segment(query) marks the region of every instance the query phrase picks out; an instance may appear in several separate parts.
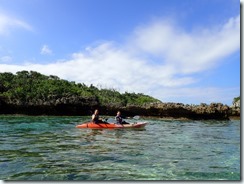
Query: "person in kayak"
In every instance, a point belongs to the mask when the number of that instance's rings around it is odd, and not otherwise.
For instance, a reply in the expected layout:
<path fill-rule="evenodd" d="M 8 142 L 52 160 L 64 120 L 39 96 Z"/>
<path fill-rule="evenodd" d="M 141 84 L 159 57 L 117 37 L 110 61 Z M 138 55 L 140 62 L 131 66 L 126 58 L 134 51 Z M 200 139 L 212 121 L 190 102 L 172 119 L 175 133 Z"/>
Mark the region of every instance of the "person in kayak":
<path fill-rule="evenodd" d="M 121 112 L 119 111 L 118 111 L 116 116 L 115 119 L 117 124 L 130 124 L 124 121 L 123 120 L 121 116 Z"/>
<path fill-rule="evenodd" d="M 92 114 L 92 122 L 98 124 L 99 123 L 103 123 L 103 121 L 99 119 L 99 111 L 96 109 L 94 112 L 93 116 Z"/>

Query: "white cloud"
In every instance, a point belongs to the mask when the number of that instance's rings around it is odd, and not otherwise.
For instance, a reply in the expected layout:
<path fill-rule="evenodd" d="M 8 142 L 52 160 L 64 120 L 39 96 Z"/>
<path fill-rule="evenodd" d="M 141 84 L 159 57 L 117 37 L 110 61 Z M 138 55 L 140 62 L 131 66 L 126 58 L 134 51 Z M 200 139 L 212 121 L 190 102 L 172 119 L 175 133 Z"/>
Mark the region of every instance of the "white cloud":
<path fill-rule="evenodd" d="M 221 89 L 211 87 L 202 89 L 189 87 L 200 80 L 193 75 L 196 73 L 203 72 L 218 66 L 223 58 L 239 50 L 240 46 L 240 16 L 228 20 L 225 25 L 219 25 L 215 28 L 205 28 L 196 32 L 186 32 L 170 22 L 159 21 L 136 28 L 130 39 L 126 44 L 118 46 L 112 42 L 107 42 L 101 43 L 96 46 L 89 46 L 81 52 L 73 53 L 71 58 L 65 61 L 59 61 L 48 64 L 35 64 L 29 63 L 23 66 L 15 65 L 0 64 L 0 72 L 8 71 L 13 72 L 24 70 L 34 70 L 49 75 L 56 75 L 62 78 L 87 84 L 101 85 L 118 89 L 122 92 L 127 91 L 132 92 L 140 92 L 151 95 L 165 101 L 176 100 L 182 98 L 188 99 L 190 104 L 192 99 L 202 103 L 206 99 L 215 99 L 215 101 L 222 100 L 221 94 L 227 98 L 228 93 Z M 47 45 L 43 45 L 41 52 L 43 54 L 53 54 Z"/>
<path fill-rule="evenodd" d="M 27 23 L 26 22 L 13 17 L 3 14 L 0 13 L 0 35 L 4 35 L 9 34 L 9 33 L 12 29 L 13 28 L 20 28 L 25 29 L 30 31 L 34 29 Z"/>
<path fill-rule="evenodd" d="M 12 61 L 12 57 L 8 56 L 3 56 L 1 57 L 0 58 L 0 63 L 8 63 Z"/>
<path fill-rule="evenodd" d="M 181 69 L 176 72 L 185 73 L 189 73 L 200 72 L 211 68 L 217 64 L 224 57 L 229 55 L 240 48 L 240 15 L 234 18 L 230 18 L 228 22 L 224 25 L 220 25 L 216 28 L 204 28 L 200 30 L 193 32 L 187 32 L 178 27 L 174 24 L 169 22 L 161 21 L 154 22 L 146 26 L 141 27 L 137 28 L 134 34 L 134 39 L 132 40 L 133 46 L 140 49 L 139 51 L 161 58 L 169 65 L 171 65 Z"/>
<path fill-rule="evenodd" d="M 43 45 L 40 52 L 42 55 L 51 55 L 53 53 L 52 50 L 47 46 L 49 45 Z"/>

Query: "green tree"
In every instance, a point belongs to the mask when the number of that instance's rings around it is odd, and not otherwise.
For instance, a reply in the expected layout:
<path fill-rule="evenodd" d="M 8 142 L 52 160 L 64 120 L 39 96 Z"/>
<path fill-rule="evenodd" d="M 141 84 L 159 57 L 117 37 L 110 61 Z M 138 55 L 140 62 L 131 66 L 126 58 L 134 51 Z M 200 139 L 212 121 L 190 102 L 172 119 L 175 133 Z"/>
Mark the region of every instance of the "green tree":
<path fill-rule="evenodd" d="M 14 74 L 8 72 L 0 73 L 0 96 L 6 97 L 11 101 L 17 101 L 22 103 L 26 103 L 30 102 L 34 103 L 38 101 L 50 101 L 50 100 L 69 96 L 74 95 L 84 99 L 91 98 L 96 99 L 98 103 L 103 106 L 114 106 L 139 105 L 139 106 L 154 102 L 159 102 L 159 100 L 144 94 L 140 93 L 139 94 L 133 93 L 127 93 L 122 94 L 114 89 L 99 89 L 93 85 L 88 86 L 80 83 L 76 84 L 74 81 L 70 82 L 53 75 L 47 76 L 42 74 L 35 71 L 20 71 Z"/>

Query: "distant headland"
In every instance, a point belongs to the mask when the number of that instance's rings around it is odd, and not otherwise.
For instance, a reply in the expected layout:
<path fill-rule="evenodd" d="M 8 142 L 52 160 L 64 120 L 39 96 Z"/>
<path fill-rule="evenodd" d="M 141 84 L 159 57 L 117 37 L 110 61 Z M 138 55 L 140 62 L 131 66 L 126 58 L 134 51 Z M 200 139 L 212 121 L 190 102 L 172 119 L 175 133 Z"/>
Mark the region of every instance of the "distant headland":
<path fill-rule="evenodd" d="M 145 116 L 152 116 L 161 118 L 198 119 L 208 120 L 209 119 L 226 120 L 232 118 L 240 118 L 240 97 L 234 98 L 232 107 L 230 107 L 221 103 L 214 103 L 208 104 L 202 103 L 198 105 L 191 105 L 179 103 L 164 103 L 159 100 L 147 95 L 140 93 L 130 93 L 126 92 L 122 94 L 114 89 L 99 89 L 92 85 L 88 86 L 84 84 L 66 81 L 54 75 L 47 76 L 34 71 L 21 71 L 14 74 L 8 72 L 0 73 L 0 114 L 13 114 L 36 115 L 57 115 L 62 116 L 91 115 L 94 109 L 99 109 L 101 114 L 106 115 L 115 115 L 117 110 L 121 110 L 125 116 L 132 116 L 136 115 Z"/>

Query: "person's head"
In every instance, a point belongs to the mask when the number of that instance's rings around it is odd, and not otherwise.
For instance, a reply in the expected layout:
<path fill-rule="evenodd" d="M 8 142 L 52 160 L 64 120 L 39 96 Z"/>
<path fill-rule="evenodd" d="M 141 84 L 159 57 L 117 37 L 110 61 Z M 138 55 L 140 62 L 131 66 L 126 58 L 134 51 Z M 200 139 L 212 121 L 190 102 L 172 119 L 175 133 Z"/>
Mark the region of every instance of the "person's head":
<path fill-rule="evenodd" d="M 99 113 L 100 112 L 96 109 L 94 112 L 95 115 L 98 115 Z"/>
<path fill-rule="evenodd" d="M 120 116 L 121 114 L 121 112 L 119 110 L 117 113 L 117 116 Z"/>

